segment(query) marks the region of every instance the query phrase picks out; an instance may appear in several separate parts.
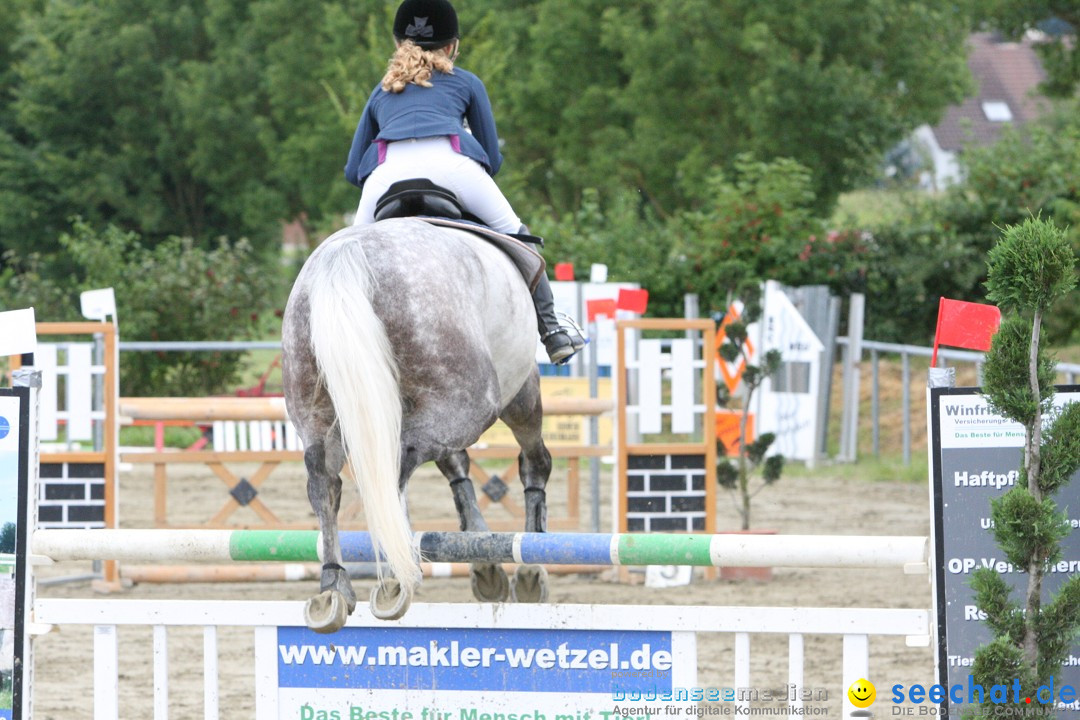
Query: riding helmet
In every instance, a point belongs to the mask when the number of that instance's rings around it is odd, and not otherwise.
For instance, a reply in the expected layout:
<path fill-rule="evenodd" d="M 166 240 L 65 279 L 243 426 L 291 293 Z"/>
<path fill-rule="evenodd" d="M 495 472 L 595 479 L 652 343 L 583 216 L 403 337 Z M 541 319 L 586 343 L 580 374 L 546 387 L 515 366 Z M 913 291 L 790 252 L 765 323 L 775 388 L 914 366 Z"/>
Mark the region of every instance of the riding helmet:
<path fill-rule="evenodd" d="M 408 40 L 425 49 L 435 49 L 445 46 L 459 37 L 458 21 L 456 11 L 448 0 L 403 0 L 397 11 L 393 27 L 393 34 L 398 41 Z"/>

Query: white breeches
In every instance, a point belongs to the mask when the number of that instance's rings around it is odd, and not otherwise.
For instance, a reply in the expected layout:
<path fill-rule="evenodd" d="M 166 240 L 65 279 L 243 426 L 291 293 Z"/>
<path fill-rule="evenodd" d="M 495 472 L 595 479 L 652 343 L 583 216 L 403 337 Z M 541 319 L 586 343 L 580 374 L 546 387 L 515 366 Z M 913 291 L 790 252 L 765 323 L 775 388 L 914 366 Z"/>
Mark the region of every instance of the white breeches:
<path fill-rule="evenodd" d="M 478 217 L 495 230 L 506 233 L 517 233 L 522 223 L 494 181 L 479 163 L 464 155 L 454 151 L 448 137 L 436 137 L 392 142 L 388 144 L 385 161 L 375 169 L 365 182 L 354 225 L 373 223 L 376 203 L 394 182 L 416 178 L 425 178 L 455 193 L 467 211 Z"/>

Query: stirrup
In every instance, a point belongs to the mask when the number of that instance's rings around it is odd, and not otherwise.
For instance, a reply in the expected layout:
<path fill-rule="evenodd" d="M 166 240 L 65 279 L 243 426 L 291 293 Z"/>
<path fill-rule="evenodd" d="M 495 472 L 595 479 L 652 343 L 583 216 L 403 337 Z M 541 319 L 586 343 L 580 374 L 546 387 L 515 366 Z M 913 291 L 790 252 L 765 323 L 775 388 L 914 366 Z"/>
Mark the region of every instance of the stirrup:
<path fill-rule="evenodd" d="M 576 352 L 584 348 L 589 342 L 584 330 L 572 317 L 565 313 L 557 312 L 555 314 L 560 326 L 561 331 L 566 332 Z"/>
<path fill-rule="evenodd" d="M 550 362 L 554 365 L 562 365 L 568 362 L 577 352 L 567 334 L 564 330 L 560 329 L 551 332 L 544 336 L 542 340 Z M 557 344 L 551 344 L 551 341 L 557 338 L 561 341 Z"/>
<path fill-rule="evenodd" d="M 556 320 L 560 322 L 557 327 L 542 335 L 541 339 L 552 363 L 556 365 L 562 365 L 566 363 L 588 343 L 580 326 L 569 316 L 563 313 L 556 313 Z M 560 344 L 554 347 L 549 346 L 548 340 L 563 334 L 567 339 L 565 344 Z"/>

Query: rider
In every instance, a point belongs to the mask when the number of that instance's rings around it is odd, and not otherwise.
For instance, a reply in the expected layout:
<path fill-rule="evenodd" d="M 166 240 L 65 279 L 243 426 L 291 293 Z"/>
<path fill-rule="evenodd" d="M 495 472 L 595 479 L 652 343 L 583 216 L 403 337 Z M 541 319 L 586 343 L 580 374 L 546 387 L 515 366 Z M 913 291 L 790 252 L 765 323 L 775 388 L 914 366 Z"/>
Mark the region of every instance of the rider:
<path fill-rule="evenodd" d="M 448 0 L 404 0 L 397 10 L 393 30 L 397 46 L 386 73 L 369 98 L 359 122 L 345 168 L 346 179 L 363 190 L 354 224 L 373 223 L 377 202 L 394 182 L 423 177 L 455 193 L 465 208 L 495 230 L 505 233 L 529 233 L 492 178 L 502 163 L 492 110 L 484 85 L 477 76 L 453 65 L 460 47 L 457 14 Z M 552 363 L 565 363 L 582 345 L 576 345 L 555 317 L 553 296 L 547 277 L 543 273 L 533 296 L 541 337 Z"/>

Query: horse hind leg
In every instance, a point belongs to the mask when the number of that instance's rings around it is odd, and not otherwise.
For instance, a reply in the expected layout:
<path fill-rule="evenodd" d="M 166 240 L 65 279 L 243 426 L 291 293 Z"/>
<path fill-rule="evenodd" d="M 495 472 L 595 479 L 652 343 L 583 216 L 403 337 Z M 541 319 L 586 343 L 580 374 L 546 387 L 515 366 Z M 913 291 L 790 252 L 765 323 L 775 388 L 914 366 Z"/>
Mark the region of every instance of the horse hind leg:
<path fill-rule="evenodd" d="M 404 588 L 396 577 L 382 577 L 370 594 L 369 603 L 373 616 L 383 620 L 396 620 L 403 616 L 411 605 L 412 591 Z M 398 483 L 398 496 L 407 518 L 408 510 L 406 502 L 406 491 L 408 482 L 415 470 L 430 458 L 430 453 L 413 445 L 409 438 L 403 435 L 401 446 L 400 473 Z"/>
<path fill-rule="evenodd" d="M 339 441 L 309 443 L 305 450 L 304 461 L 308 476 L 307 490 L 310 502 L 317 515 L 322 533 L 323 565 L 320 582 L 320 594 L 308 600 L 305 606 L 305 621 L 309 628 L 319 633 L 332 633 L 342 628 L 356 605 L 356 597 L 345 569 L 339 543 L 337 517 L 340 506 L 342 483 L 339 473 L 344 466 L 345 455 Z"/>
<path fill-rule="evenodd" d="M 460 530 L 471 532 L 485 532 L 489 529 L 479 509 L 474 486 L 469 476 L 470 462 L 467 451 L 461 450 L 440 461 L 436 461 L 436 465 L 449 481 L 460 523 Z M 510 592 L 510 582 L 500 563 L 478 563 L 471 564 L 470 573 L 471 584 L 474 597 L 481 602 L 503 602 L 508 599 Z"/>
<path fill-rule="evenodd" d="M 546 502 L 546 487 L 552 467 L 551 456 L 542 439 L 542 410 L 538 372 L 534 370 L 531 376 L 500 416 L 512 431 L 521 449 L 519 456 L 519 473 L 524 486 L 526 514 L 525 532 L 545 532 L 547 515 Z M 539 564 L 518 566 L 511 584 L 511 598 L 518 602 L 546 602 L 548 595 L 548 579 L 546 570 Z"/>

